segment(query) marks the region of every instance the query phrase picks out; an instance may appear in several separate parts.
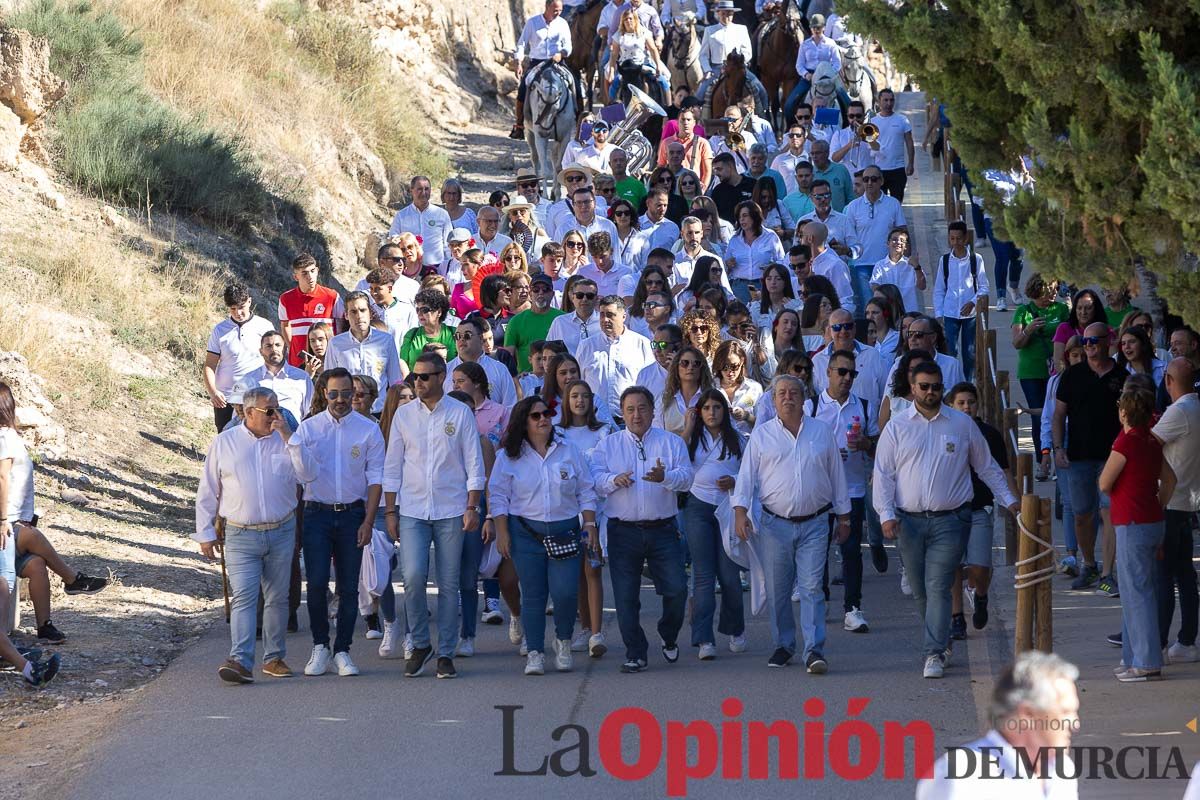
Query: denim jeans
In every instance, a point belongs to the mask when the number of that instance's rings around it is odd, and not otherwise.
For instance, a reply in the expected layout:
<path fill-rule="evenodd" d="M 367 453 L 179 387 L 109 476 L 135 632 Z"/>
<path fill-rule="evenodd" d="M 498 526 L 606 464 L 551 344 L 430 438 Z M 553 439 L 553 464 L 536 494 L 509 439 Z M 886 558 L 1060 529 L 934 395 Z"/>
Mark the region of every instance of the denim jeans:
<path fill-rule="evenodd" d="M 545 652 L 545 612 L 548 596 L 553 599 L 555 635 L 557 639 L 570 641 L 573 635 L 577 609 L 581 554 L 565 559 L 550 559 L 539 536 L 560 535 L 572 530 L 578 531 L 579 523 L 577 518 L 543 523 L 509 514 L 509 528 L 512 545 L 512 555 L 521 590 L 524 627 L 528 651 Z"/>
<path fill-rule="evenodd" d="M 713 622 L 716 611 L 715 585 L 719 583 L 721 590 L 721 613 L 717 630 L 724 635 L 741 636 L 745 630 L 743 595 L 740 583 L 739 567 L 726 555 L 721 539 L 721 532 L 715 516 L 715 507 L 689 494 L 683 513 L 685 521 L 686 541 L 692 560 L 693 600 L 691 626 L 693 647 L 715 642 Z"/>
<path fill-rule="evenodd" d="M 1018 287 L 1023 267 L 1021 259 L 1021 252 L 1013 242 L 997 239 L 993 233 L 991 218 L 985 220 L 985 234 L 993 251 L 995 262 L 996 293 L 998 298 L 1005 298 L 1008 286 Z"/>
<path fill-rule="evenodd" d="M 640 622 L 641 603 L 640 598 L 643 565 L 648 565 L 657 594 L 662 597 L 662 614 L 656 627 L 663 643 L 675 645 L 685 618 L 687 601 L 687 580 L 680 554 L 680 536 L 672 515 L 668 524 L 655 528 L 641 528 L 615 520 L 608 520 L 608 563 L 618 623 L 628 659 L 647 660 L 648 642 Z"/>
<path fill-rule="evenodd" d="M 942 321 L 947 342 L 948 355 L 958 357 L 961 353 L 964 375 L 964 379 L 969 382 L 973 380 L 975 364 L 975 350 L 976 320 L 975 316 L 961 319 L 955 317 L 943 316 Z M 951 387 L 947 386 L 947 393 Z"/>
<path fill-rule="evenodd" d="M 1168 510 L 1166 514 L 1165 538 L 1163 542 L 1164 558 L 1158 562 L 1160 577 L 1158 597 L 1160 644 L 1165 647 L 1169 642 L 1169 636 L 1175 605 L 1175 587 L 1178 583 L 1181 622 L 1177 639 L 1182 645 L 1194 645 L 1197 637 L 1198 613 L 1200 609 L 1200 598 L 1197 587 L 1197 577 L 1193 562 L 1192 512 Z"/>
<path fill-rule="evenodd" d="M 850 534 L 846 541 L 838 545 L 842 558 L 842 567 L 844 596 L 843 611 L 848 612 L 853 608 L 862 608 L 862 593 L 863 569 L 862 544 L 866 505 L 865 498 L 851 498 L 851 507 Z M 831 515 L 829 519 L 831 527 L 836 526 L 836 517 Z"/>
<path fill-rule="evenodd" d="M 855 302 L 855 317 L 862 320 L 865 316 L 866 303 L 873 297 L 873 292 L 870 286 L 869 278 L 873 270 L 873 264 L 860 263 L 850 266 L 850 274 Z"/>
<path fill-rule="evenodd" d="M 1152 670 L 1161 669 L 1163 662 L 1159 631 L 1158 600 L 1160 578 L 1159 567 L 1155 564 L 1157 550 L 1165 536 L 1165 522 L 1116 526 L 1116 569 L 1120 576 L 1120 595 L 1122 614 L 1122 641 L 1123 661 L 1128 666 Z"/>
<path fill-rule="evenodd" d="M 460 634 L 462 638 L 474 638 L 476 634 L 479 602 L 478 581 L 480 560 L 483 549 L 482 528 L 464 534 L 459 570 L 459 594 L 461 601 L 461 625 Z M 481 513 L 480 520 L 484 519 Z"/>
<path fill-rule="evenodd" d="M 292 557 L 295 550 L 295 517 L 270 530 L 248 530 L 227 524 L 224 551 L 231 596 L 231 616 L 230 629 L 232 644 L 229 656 L 253 671 L 260 585 L 264 599 L 262 627 L 264 648 L 264 662 L 285 658 L 288 590 Z"/>
<path fill-rule="evenodd" d="M 800 628 L 804 643 L 804 658 L 813 652 L 822 655 L 825 641 L 825 620 L 826 602 L 822 588 L 822 576 L 827 558 L 828 524 L 826 517 L 822 515 L 803 523 L 795 523 L 764 513 L 761 519 L 760 535 L 771 633 L 774 644 L 793 654 L 797 651 L 796 625 L 792 610 L 791 597 L 794 583 L 800 590 Z"/>
<path fill-rule="evenodd" d="M 330 561 L 332 556 L 336 573 L 336 591 L 339 600 L 336 637 L 332 648 L 334 652 L 349 652 L 358 612 L 358 583 L 363 549 L 357 545 L 357 532 L 364 520 L 365 512 L 361 506 L 338 512 L 306 505 L 304 527 L 303 552 L 307 582 L 307 602 L 314 645 L 329 645 L 329 626 L 327 594 L 330 577 Z"/>
<path fill-rule="evenodd" d="M 926 656 L 942 654 L 949 647 L 949 628 L 951 620 L 951 592 L 956 568 L 961 564 L 972 520 L 972 512 L 968 506 L 951 513 L 929 517 L 919 514 L 898 513 L 900 524 L 899 545 L 918 611 L 924 625 L 923 651 Z"/>
<path fill-rule="evenodd" d="M 865 513 L 865 521 L 869 545 L 874 546 L 878 545 L 882 546 L 884 542 L 882 531 L 882 526 L 878 515 L 873 506 L 873 484 L 868 482 L 866 496 L 864 497 Z"/>
<path fill-rule="evenodd" d="M 1046 401 L 1046 394 L 1048 382 L 1047 378 L 1026 379 L 1022 378 L 1019 382 L 1027 404 L 1029 408 L 1043 408 Z M 1031 415 L 1032 438 L 1034 446 L 1034 456 L 1035 462 L 1041 458 L 1042 443 L 1041 438 L 1041 427 L 1042 417 L 1040 413 Z"/>
<path fill-rule="evenodd" d="M 453 658 L 457 643 L 459 575 L 464 538 L 462 515 L 440 520 L 422 520 L 400 514 L 399 519 L 399 539 L 405 590 L 405 608 L 414 646 L 420 648 L 430 646 L 429 609 L 426 585 L 428 580 L 430 544 L 436 548 L 436 583 L 438 590 L 437 623 L 438 630 L 437 657 Z"/>

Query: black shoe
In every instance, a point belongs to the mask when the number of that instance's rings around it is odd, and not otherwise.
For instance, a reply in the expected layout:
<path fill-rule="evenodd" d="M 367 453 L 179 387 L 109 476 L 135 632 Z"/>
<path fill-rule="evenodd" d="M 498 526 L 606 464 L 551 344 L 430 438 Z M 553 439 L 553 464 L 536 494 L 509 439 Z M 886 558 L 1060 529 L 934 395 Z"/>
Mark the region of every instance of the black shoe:
<path fill-rule="evenodd" d="M 825 674 L 828 670 L 828 666 L 826 660 L 819 654 L 814 652 L 809 654 L 806 660 L 806 669 L 809 674 Z"/>
<path fill-rule="evenodd" d="M 17 646 L 17 653 L 28 661 L 39 661 L 43 653 L 40 648 Z M 15 671 L 16 666 L 4 660 L 4 662 L 0 662 L 0 671 Z"/>
<path fill-rule="evenodd" d="M 66 636 L 60 631 L 49 620 L 37 628 L 37 639 L 41 642 L 45 642 L 51 644 L 60 644 L 66 641 Z"/>
<path fill-rule="evenodd" d="M 436 677 L 440 679 L 452 679 L 457 677 L 457 673 L 452 659 L 448 657 L 439 657 L 437 661 L 437 666 Z"/>
<path fill-rule="evenodd" d="M 108 579 L 89 576 L 82 572 L 78 572 L 74 581 L 69 584 L 64 584 L 64 592 L 69 595 L 80 594 L 89 594 L 96 593 L 104 589 L 109 583 Z"/>
<path fill-rule="evenodd" d="M 780 647 L 772 655 L 768 661 L 768 667 L 775 668 L 781 668 L 787 665 L 792 658 L 792 654 L 784 648 Z"/>
<path fill-rule="evenodd" d="M 256 640 L 261 641 L 263 633 L 261 628 L 257 628 L 256 631 Z"/>
<path fill-rule="evenodd" d="M 844 577 L 841 573 L 832 579 L 831 583 L 836 586 L 840 586 L 844 585 Z"/>
<path fill-rule="evenodd" d="M 29 684 L 35 688 L 41 688 L 45 686 L 57 675 L 60 665 L 60 656 L 55 654 L 45 661 L 30 662 L 32 663 L 31 677 L 25 679 Z"/>
<path fill-rule="evenodd" d="M 1123 647 L 1123 636 L 1121 631 L 1117 633 L 1106 636 L 1106 642 L 1115 647 Z"/>
<path fill-rule="evenodd" d="M 967 638 L 965 615 L 961 614 L 953 614 L 950 629 L 950 639 L 955 640 L 963 640 Z"/>
<path fill-rule="evenodd" d="M 293 611 L 289 613 L 287 624 L 287 633 L 295 633 L 299 631 L 299 626 L 297 612 Z"/>
<path fill-rule="evenodd" d="M 640 672 L 646 669 L 647 665 L 647 661 L 640 659 L 628 659 L 621 665 L 620 670 L 623 673 L 631 674 Z"/>
<path fill-rule="evenodd" d="M 972 620 L 975 629 L 982 630 L 986 625 L 988 621 L 988 596 L 977 594 L 975 598 L 975 608 Z"/>
<path fill-rule="evenodd" d="M 882 544 L 873 544 L 870 546 L 873 566 L 878 573 L 882 574 L 887 572 L 889 563 L 886 550 Z"/>
<path fill-rule="evenodd" d="M 678 645 L 674 643 L 669 644 L 663 643 L 661 652 L 665 660 L 669 663 L 676 663 L 679 659 L 679 652 Z"/>
<path fill-rule="evenodd" d="M 417 677 L 421 675 L 426 665 L 431 659 L 433 655 L 433 648 L 428 646 L 413 649 L 411 657 L 406 661 L 404 673 L 405 677 Z"/>
<path fill-rule="evenodd" d="M 515 140 L 525 140 L 524 125 L 514 125 L 510 131 L 509 138 Z"/>

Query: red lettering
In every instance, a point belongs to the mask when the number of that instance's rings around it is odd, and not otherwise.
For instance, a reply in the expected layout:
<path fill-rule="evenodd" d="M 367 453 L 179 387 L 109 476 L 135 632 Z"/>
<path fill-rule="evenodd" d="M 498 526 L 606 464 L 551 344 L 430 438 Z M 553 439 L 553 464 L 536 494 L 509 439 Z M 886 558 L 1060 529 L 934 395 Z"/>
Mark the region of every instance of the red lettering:
<path fill-rule="evenodd" d="M 919 780 L 933 777 L 935 738 L 934 732 L 929 722 L 922 720 L 914 720 L 902 725 L 896 721 L 884 721 L 884 778 L 891 780 L 904 780 L 906 772 L 906 739 L 913 739 L 914 770 L 913 778 Z"/>
<path fill-rule="evenodd" d="M 760 721 L 752 721 L 748 724 L 749 740 L 749 779 L 765 780 L 770 777 L 770 739 L 777 739 L 778 767 L 778 778 L 782 780 L 796 780 L 799 776 L 799 734 L 795 725 L 789 720 L 776 720 L 769 725 Z"/>
<path fill-rule="evenodd" d="M 823 721 L 811 722 L 805 721 L 804 726 L 804 775 L 806 779 L 823 779 L 825 775 L 824 770 L 824 759 L 825 731 Z M 825 712 L 825 704 L 821 699 L 813 697 L 806 700 L 803 706 L 805 714 L 811 717 L 821 717 Z"/>
<path fill-rule="evenodd" d="M 654 716 L 644 709 L 632 707 L 623 707 L 608 714 L 601 725 L 598 746 L 601 762 L 605 770 L 614 777 L 626 781 L 636 781 L 645 779 L 657 768 L 662 756 L 662 733 Z M 627 726 L 634 726 L 638 734 L 637 758 L 630 765 L 625 762 L 622 753 L 622 731 Z"/>
<path fill-rule="evenodd" d="M 717 735 L 714 727 L 706 721 L 698 720 L 686 724 L 676 721 L 667 721 L 667 794 L 672 797 L 682 797 L 687 795 L 687 783 L 689 778 L 703 779 L 711 776 L 716 769 L 718 748 Z M 696 760 L 694 764 L 688 764 L 689 739 L 696 743 Z"/>
<path fill-rule="evenodd" d="M 742 775 L 742 727 L 740 722 L 734 721 L 722 722 L 721 729 L 722 751 L 722 779 L 740 779 Z M 742 715 L 744 708 L 743 703 L 738 698 L 726 698 L 721 705 L 722 713 L 729 717 L 736 717 Z"/>

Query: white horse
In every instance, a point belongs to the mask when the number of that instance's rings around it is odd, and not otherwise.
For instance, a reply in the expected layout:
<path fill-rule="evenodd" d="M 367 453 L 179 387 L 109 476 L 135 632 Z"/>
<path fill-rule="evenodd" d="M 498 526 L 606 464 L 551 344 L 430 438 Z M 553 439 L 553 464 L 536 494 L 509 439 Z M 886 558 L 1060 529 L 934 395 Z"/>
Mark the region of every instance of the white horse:
<path fill-rule="evenodd" d="M 703 72 L 699 61 L 700 43 L 696 30 L 696 16 L 689 11 L 673 19 L 670 52 L 667 59 L 670 70 L 671 84 L 673 88 L 686 87 L 690 95 L 696 91 L 703 77 Z"/>
<path fill-rule="evenodd" d="M 858 43 L 852 40 L 844 40 L 836 43 L 841 51 L 842 70 L 839 74 L 840 82 L 851 100 L 862 102 L 868 114 L 873 111 L 877 88 L 875 76 L 868 63 L 863 50 Z"/>
<path fill-rule="evenodd" d="M 574 82 L 569 72 L 563 67 L 548 62 L 537 74 L 529 85 L 524 113 L 525 137 L 530 150 L 533 169 L 541 178 L 544 187 L 552 187 L 551 194 L 557 199 L 558 189 L 555 178 L 567 145 L 575 131 L 576 109 Z"/>
<path fill-rule="evenodd" d="M 837 94 L 839 83 L 838 74 L 830 63 L 822 61 L 814 69 L 808 101 L 813 106 L 814 110 L 829 107 L 840 109 Z"/>

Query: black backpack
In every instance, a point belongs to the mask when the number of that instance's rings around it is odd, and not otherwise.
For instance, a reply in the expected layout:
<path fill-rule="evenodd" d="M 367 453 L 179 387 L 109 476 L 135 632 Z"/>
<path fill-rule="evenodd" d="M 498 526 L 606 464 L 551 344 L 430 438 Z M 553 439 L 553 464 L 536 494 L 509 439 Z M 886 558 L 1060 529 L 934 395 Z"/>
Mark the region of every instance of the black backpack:
<path fill-rule="evenodd" d="M 978 276 L 979 260 L 977 255 L 972 246 L 968 245 L 968 252 L 972 267 L 972 277 L 974 284 L 973 288 L 978 292 Z M 941 262 L 943 281 L 943 286 L 948 288 L 948 278 L 950 253 L 944 253 L 941 258 Z"/>

